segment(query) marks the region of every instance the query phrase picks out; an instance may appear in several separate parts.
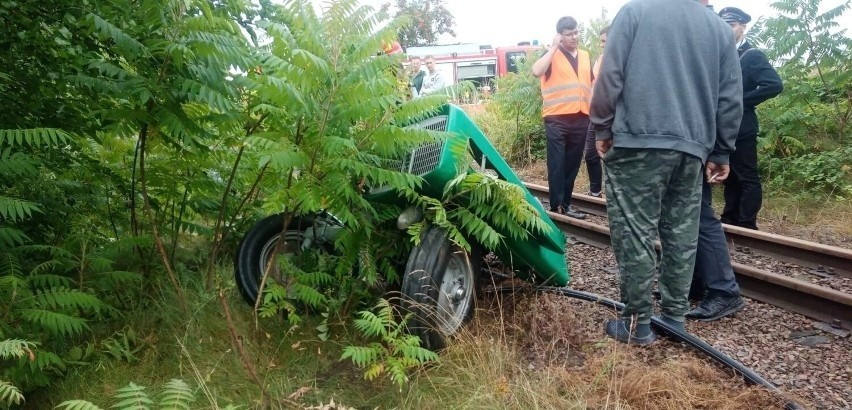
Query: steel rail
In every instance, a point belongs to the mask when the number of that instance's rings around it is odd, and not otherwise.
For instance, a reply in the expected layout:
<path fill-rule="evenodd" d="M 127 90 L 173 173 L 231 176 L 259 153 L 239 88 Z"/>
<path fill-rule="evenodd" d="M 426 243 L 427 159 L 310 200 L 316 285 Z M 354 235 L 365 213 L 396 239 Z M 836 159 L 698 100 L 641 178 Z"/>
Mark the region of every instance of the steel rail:
<path fill-rule="evenodd" d="M 836 274 L 846 277 L 852 278 L 852 250 L 755 230 L 747 229 L 727 224 L 723 224 L 727 239 L 732 250 L 740 248 L 778 260 L 789 262 L 814 269 L 814 273 L 820 276 L 830 276 Z M 604 199 L 575 193 L 572 196 L 572 204 L 584 212 L 600 216 L 606 216 L 606 203 Z M 541 200 L 548 200 L 548 188 L 544 186 L 525 182 L 526 187 L 533 195 Z"/>
<path fill-rule="evenodd" d="M 743 294 L 755 300 L 771 304 L 804 315 L 804 316 L 848 329 L 852 329 L 852 295 L 807 282 L 738 263 L 732 265 Z M 575 237 L 578 241 L 597 246 L 610 247 L 610 231 L 608 227 L 554 213 L 548 212 L 549 216 L 562 231 Z M 661 245 L 657 241 L 655 245 L 659 251 Z"/>

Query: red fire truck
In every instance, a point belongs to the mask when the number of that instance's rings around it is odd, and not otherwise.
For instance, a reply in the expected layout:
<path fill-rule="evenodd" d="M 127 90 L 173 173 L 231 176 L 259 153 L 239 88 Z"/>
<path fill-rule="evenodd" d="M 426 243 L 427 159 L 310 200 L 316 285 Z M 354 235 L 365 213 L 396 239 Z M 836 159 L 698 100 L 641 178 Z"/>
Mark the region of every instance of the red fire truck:
<path fill-rule="evenodd" d="M 441 71 L 445 79 L 454 84 L 460 81 L 471 81 L 478 86 L 485 86 L 490 85 L 493 78 L 502 76 L 510 72 L 517 72 L 519 60 L 532 56 L 543 48 L 538 45 L 531 45 L 527 43 L 521 43 L 520 45 L 494 48 L 472 44 L 461 44 L 415 47 L 408 48 L 406 52 L 409 57 L 417 56 L 421 58 L 430 55 L 434 56 L 437 68 Z"/>

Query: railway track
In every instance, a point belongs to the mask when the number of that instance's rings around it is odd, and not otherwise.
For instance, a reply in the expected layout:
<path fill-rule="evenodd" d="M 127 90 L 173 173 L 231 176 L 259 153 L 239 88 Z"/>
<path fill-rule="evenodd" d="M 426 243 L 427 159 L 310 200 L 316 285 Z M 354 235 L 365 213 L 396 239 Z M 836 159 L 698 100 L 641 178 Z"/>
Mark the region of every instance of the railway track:
<path fill-rule="evenodd" d="M 852 294 L 847 293 L 775 273 L 750 265 L 733 262 L 733 268 L 744 295 L 758 301 L 771 304 L 838 327 L 852 329 Z M 748 247 L 750 252 L 812 268 L 824 274 L 852 277 L 852 251 L 845 249 L 762 232 L 724 225 L 729 242 L 738 247 Z M 571 218 L 560 214 L 548 213 L 558 227 L 581 242 L 602 248 L 610 246 L 609 228 L 593 222 Z M 605 200 L 575 193 L 571 203 L 585 212 L 606 217 Z M 526 187 L 536 197 L 545 201 L 548 197 L 547 187 L 527 183 Z"/>

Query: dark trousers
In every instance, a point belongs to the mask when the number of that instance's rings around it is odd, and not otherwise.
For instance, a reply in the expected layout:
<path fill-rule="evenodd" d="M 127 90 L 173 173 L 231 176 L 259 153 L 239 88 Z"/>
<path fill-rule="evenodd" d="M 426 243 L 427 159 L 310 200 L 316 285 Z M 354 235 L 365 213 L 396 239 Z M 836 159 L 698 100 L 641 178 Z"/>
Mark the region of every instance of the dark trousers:
<path fill-rule="evenodd" d="M 550 198 L 550 209 L 555 211 L 560 204 L 566 211 L 571 200 L 574 184 L 581 162 L 585 145 L 585 140 L 589 126 L 589 117 L 584 114 L 570 114 L 544 117 L 544 123 L 547 140 L 547 157 L 548 179 Z"/>
<path fill-rule="evenodd" d="M 592 193 L 600 193 L 602 188 L 602 174 L 601 161 L 596 149 L 596 137 L 593 128 L 590 126 L 586 136 L 584 159 L 585 161 L 589 178 L 589 191 Z"/>
<path fill-rule="evenodd" d="M 699 232 L 693 282 L 694 286 L 704 286 L 698 290 L 699 295 L 706 293 L 705 297 L 732 297 L 740 295 L 740 290 L 734 275 L 726 239 L 721 222 L 715 215 L 712 205 L 712 186 L 706 182 L 703 183 L 699 225 Z"/>
<path fill-rule="evenodd" d="M 721 219 L 725 223 L 751 229 L 757 229 L 756 220 L 762 204 L 762 190 L 757 163 L 757 144 L 756 137 L 736 140 L 736 150 L 730 157 L 731 174 L 724 184 L 725 207 Z"/>

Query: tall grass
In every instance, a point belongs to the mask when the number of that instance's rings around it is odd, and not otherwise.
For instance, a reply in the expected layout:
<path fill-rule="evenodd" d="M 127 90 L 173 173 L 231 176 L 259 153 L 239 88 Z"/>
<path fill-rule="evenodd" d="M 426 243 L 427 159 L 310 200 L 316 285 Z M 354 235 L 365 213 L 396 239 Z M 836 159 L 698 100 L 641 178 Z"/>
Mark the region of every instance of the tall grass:
<path fill-rule="evenodd" d="M 132 382 L 142 386 L 162 386 L 171 379 L 182 379 L 194 387 L 195 409 L 221 409 L 229 405 L 270 409 L 325 408 L 434 409 L 622 409 L 633 408 L 674 409 L 697 408 L 722 409 L 777 407 L 778 401 L 763 390 L 744 387 L 734 376 L 681 351 L 677 357 L 666 357 L 671 347 L 659 342 L 649 349 L 630 348 L 609 341 L 602 334 L 601 321 L 614 313 L 592 305 L 548 295 L 486 296 L 480 300 L 476 317 L 444 352 L 439 363 L 420 370 L 411 378 L 411 383 L 401 390 L 387 381 L 369 382 L 347 361 L 339 361 L 343 346 L 361 342 L 336 320 L 331 320 L 332 343 L 320 341 L 310 319 L 299 328 L 289 328 L 283 320 L 264 321 L 256 328 L 250 309 L 233 289 L 225 292 L 239 339 L 263 382 L 263 392 L 248 374 L 229 340 L 229 333 L 216 293 L 206 293 L 201 286 L 187 289 L 190 315 L 183 315 L 168 292 L 153 296 L 150 305 L 136 313 L 130 326 L 144 346 L 136 355 L 134 363 L 100 357 L 50 389 L 30 394 L 25 408 L 46 409 L 68 399 L 83 399 L 108 407 L 116 390 Z M 229 279 L 229 270 L 220 271 L 222 281 Z M 649 359 L 648 352 L 658 352 L 663 356 Z M 327 405 L 333 400 L 337 407 Z"/>

